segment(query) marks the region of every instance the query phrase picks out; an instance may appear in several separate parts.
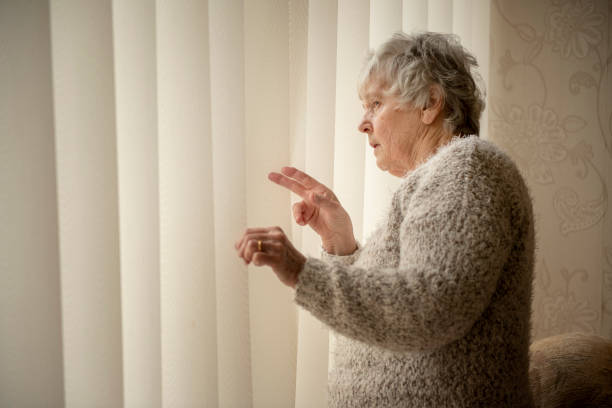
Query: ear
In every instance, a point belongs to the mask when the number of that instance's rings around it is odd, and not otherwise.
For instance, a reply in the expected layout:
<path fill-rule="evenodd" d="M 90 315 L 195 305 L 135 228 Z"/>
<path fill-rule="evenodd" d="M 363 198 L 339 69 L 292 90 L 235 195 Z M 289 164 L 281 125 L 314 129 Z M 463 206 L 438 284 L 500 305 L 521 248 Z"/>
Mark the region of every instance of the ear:
<path fill-rule="evenodd" d="M 435 122 L 437 118 L 441 113 L 444 106 L 444 100 L 439 85 L 431 85 L 429 93 L 429 99 L 428 103 L 426 107 L 422 109 L 421 119 L 424 124 L 429 125 Z"/>

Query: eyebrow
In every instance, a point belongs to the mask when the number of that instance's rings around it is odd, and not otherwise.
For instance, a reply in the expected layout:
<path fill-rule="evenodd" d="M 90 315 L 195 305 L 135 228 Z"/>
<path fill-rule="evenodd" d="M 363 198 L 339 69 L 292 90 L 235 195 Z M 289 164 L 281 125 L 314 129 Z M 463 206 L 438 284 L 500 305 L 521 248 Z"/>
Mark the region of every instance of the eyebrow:
<path fill-rule="evenodd" d="M 371 92 L 366 94 L 359 98 L 363 101 L 361 102 L 364 102 L 372 99 L 379 98 L 383 95 L 379 92 Z"/>

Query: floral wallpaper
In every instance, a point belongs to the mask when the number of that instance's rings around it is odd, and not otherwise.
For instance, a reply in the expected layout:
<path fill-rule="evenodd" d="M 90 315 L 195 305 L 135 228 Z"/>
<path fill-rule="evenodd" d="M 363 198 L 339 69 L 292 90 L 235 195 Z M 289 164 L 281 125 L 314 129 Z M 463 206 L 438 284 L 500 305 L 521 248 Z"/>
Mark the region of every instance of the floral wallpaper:
<path fill-rule="evenodd" d="M 491 7 L 491 66 L 489 97 L 489 137 L 510 154 L 522 171 L 528 183 L 534 202 L 537 248 L 533 306 L 533 340 L 565 332 L 578 331 L 593 333 L 612 339 L 612 222 L 610 216 L 612 208 L 608 194 L 612 181 L 612 84 L 610 72 L 612 59 L 611 28 L 612 0 L 494 0 Z"/>

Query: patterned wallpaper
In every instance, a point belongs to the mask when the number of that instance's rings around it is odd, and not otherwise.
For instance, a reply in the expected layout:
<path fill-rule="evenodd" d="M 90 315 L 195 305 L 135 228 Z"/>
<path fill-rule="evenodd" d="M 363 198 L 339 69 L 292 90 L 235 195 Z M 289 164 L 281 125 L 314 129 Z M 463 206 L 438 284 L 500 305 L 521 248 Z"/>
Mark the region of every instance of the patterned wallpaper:
<path fill-rule="evenodd" d="M 612 54 L 610 16 L 612 12 L 612 0 L 495 0 L 491 8 L 491 68 L 489 91 L 490 137 L 513 157 L 527 180 L 534 201 L 537 241 L 536 272 L 534 299 L 533 334 L 534 339 L 571 331 L 589 332 L 612 338 L 612 222 L 610 217 L 611 205 L 608 194 L 612 181 L 612 85 L 610 73 Z"/>

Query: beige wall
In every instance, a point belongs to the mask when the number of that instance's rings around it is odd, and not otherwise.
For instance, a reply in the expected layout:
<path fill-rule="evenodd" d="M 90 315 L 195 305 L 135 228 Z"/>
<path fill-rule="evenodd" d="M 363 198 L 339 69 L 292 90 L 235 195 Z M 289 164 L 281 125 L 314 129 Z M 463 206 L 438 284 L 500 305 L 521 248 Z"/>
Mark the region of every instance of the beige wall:
<path fill-rule="evenodd" d="M 534 303 L 534 338 L 574 331 L 598 333 L 612 339 L 612 223 L 610 219 L 611 206 L 608 194 L 611 185 L 612 137 L 612 103 L 610 21 L 612 2 L 605 0 L 548 0 L 535 2 L 531 0 L 494 1 L 491 10 L 490 134 L 492 139 L 504 148 L 517 162 L 527 179 L 534 199 L 538 245 Z"/>

